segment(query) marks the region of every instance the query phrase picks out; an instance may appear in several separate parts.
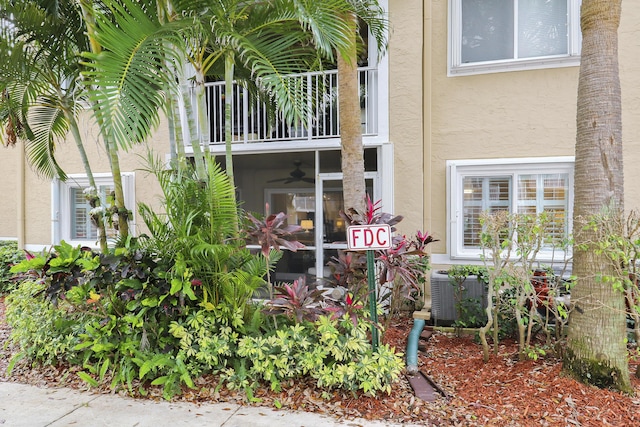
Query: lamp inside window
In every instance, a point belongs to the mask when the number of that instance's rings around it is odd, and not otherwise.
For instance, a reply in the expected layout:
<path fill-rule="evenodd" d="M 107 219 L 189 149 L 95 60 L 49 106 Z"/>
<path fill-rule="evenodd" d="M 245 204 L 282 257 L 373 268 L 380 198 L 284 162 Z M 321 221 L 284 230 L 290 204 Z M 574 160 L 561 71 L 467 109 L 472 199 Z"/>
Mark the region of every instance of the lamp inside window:
<path fill-rule="evenodd" d="M 313 220 L 310 219 L 300 220 L 300 226 L 306 231 L 312 230 L 314 227 Z"/>

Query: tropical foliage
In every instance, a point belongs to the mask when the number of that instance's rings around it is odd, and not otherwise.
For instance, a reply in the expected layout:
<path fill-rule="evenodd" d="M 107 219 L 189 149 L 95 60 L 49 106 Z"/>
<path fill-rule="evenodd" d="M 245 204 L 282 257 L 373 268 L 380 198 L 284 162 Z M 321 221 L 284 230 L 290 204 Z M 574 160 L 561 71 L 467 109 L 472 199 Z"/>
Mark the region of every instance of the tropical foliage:
<path fill-rule="evenodd" d="M 81 104 L 87 108 L 98 126 L 112 169 L 115 191 L 111 220 L 117 221 L 120 234 L 116 249 L 107 249 L 105 232 L 101 231 L 101 252 L 61 242 L 48 252 L 28 257 L 10 269 L 21 278 L 21 284 L 8 298 L 7 318 L 13 329 L 11 340 L 21 348 L 12 365 L 22 356 L 36 363 L 67 363 L 82 367 L 78 375 L 91 385 L 109 381 L 114 389 L 161 385 L 167 398 L 186 387 L 194 387 L 194 377 L 215 373 L 226 387 L 245 389 L 249 398 L 261 380 L 277 388 L 280 381 L 302 375 L 314 375 L 320 387 L 338 387 L 367 393 L 388 392 L 402 369 L 401 355 L 386 346 L 372 349 L 367 338 L 367 315 L 353 298 L 336 310 L 316 310 L 315 301 L 325 297 L 298 282 L 276 288 L 289 296 L 269 302 L 270 311 L 252 300 L 256 290 L 264 285 L 281 247 L 295 250 L 298 245 L 283 227 L 283 213 L 263 218 L 245 216 L 237 205 L 229 152 L 225 171 L 206 152 L 207 134 L 201 86 L 207 78 L 225 77 L 228 91 L 234 79 L 289 120 L 306 120 L 306 89 L 293 85 L 287 74 L 321 68 L 324 62 L 351 46 L 351 27 L 344 18 L 355 9 L 347 0 L 255 2 L 228 0 L 217 2 L 134 2 L 129 0 L 64 2 L 30 1 L 1 3 L 2 30 L 12 37 L 2 38 L 2 54 L 11 60 L 2 64 L 0 123 L 9 143 L 23 141 L 34 147 L 30 160 L 43 175 L 66 179 L 55 158 L 55 146 L 72 133 L 91 183 L 92 173 L 76 123 Z M 176 128 L 184 124 L 189 136 L 195 155 L 195 168 L 185 161 L 184 150 L 169 167 L 150 156 L 148 171 L 156 176 L 163 194 L 161 210 L 141 204 L 138 211 L 149 232 L 135 239 L 127 234 L 130 211 L 124 204 L 119 163 L 120 151 L 146 139 L 159 122 L 163 109 Z M 191 89 L 199 103 L 184 103 L 189 118 L 174 114 L 178 104 L 191 98 Z M 262 255 L 248 250 L 245 238 L 257 237 L 262 247 Z M 96 225 L 104 225 L 107 216 L 97 216 Z M 24 313 L 43 320 L 34 323 Z M 183 148 L 184 141 L 177 137 L 176 146 Z M 231 130 L 227 116 L 227 142 Z M 184 85 L 192 77 L 193 88 Z M 240 224 L 253 225 L 240 231 Z"/>
<path fill-rule="evenodd" d="M 199 177 L 206 180 L 203 147 L 207 149 L 209 140 L 205 111 L 204 82 L 208 79 L 226 79 L 227 103 L 225 115 L 227 148 L 226 172 L 232 179 L 230 103 L 233 81 L 247 88 L 252 96 L 277 109 L 287 122 L 307 122 L 307 88 L 298 86 L 299 80 L 286 78 L 288 74 L 321 69 L 324 61 L 333 61 L 336 51 L 344 53 L 350 45 L 351 29 L 343 17 L 353 10 L 362 16 L 378 38 L 384 30 L 371 9 L 354 5 L 346 0 L 311 1 L 307 0 L 283 0 L 276 2 L 249 2 L 234 0 L 215 2 L 168 2 L 117 0 L 50 3 L 46 0 L 27 0 L 19 2 L 2 1 L 3 36 L 0 51 L 3 56 L 0 107 L 0 125 L 7 142 L 26 141 L 30 161 L 44 176 L 66 177 L 55 156 L 55 147 L 71 132 L 81 155 L 92 188 L 92 173 L 77 126 L 77 116 L 82 106 L 88 106 L 98 126 L 109 160 L 114 181 L 114 212 L 110 218 L 117 220 L 121 245 L 126 241 L 131 212 L 124 204 L 120 165 L 120 150 L 147 139 L 158 123 L 163 109 L 171 121 L 179 165 L 184 165 L 184 143 L 191 143 Z M 98 218 L 103 253 L 106 249 L 105 218 Z M 184 105 L 185 115 L 177 114 L 179 104 Z"/>
<path fill-rule="evenodd" d="M 208 180 L 202 182 L 193 167 L 169 171 L 152 162 L 149 170 L 156 174 L 165 195 L 162 213 L 140 204 L 141 213 L 150 232 L 138 239 L 129 238 L 124 246 L 106 254 L 62 243 L 49 252 L 30 257 L 12 267 L 12 272 L 22 275 L 22 285 L 8 297 L 7 320 L 13 328 L 11 338 L 21 349 L 11 364 L 24 357 L 33 362 L 49 364 L 64 363 L 81 366 L 80 376 L 91 386 L 110 381 L 111 387 L 132 390 L 149 385 L 162 386 L 167 399 L 180 391 L 183 386 L 194 387 L 194 378 L 210 374 L 217 375 L 223 386 L 243 389 L 251 400 L 255 388 L 265 381 L 275 389 L 286 379 L 307 375 L 316 379 L 320 387 L 336 387 L 373 394 L 382 391 L 389 392 L 391 383 L 397 379 L 403 365 L 401 355 L 385 345 L 373 351 L 367 336 L 368 319 L 362 305 L 352 304 L 343 310 L 340 302 L 329 300 L 318 290 L 309 290 L 302 280 L 278 286 L 279 296 L 265 304 L 251 300 L 255 291 L 264 284 L 272 265 L 261 253 L 252 253 L 237 235 L 228 217 L 241 215 L 232 195 L 234 188 L 229 178 L 216 162 L 207 157 Z M 42 322 L 32 322 L 23 313 L 37 316 Z"/>
<path fill-rule="evenodd" d="M 15 241 L 0 241 L 0 295 L 13 290 L 17 284 L 12 279 L 14 275 L 10 271 L 11 267 L 24 259 L 25 255 L 23 251 L 19 250 Z"/>

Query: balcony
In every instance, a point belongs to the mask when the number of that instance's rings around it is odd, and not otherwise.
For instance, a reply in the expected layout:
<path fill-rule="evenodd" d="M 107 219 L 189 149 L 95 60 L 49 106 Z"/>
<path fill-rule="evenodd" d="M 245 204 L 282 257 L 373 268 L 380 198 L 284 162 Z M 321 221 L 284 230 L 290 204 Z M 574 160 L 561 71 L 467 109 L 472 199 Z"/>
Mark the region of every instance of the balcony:
<path fill-rule="evenodd" d="M 337 70 L 313 72 L 289 76 L 289 78 L 300 80 L 296 87 L 301 87 L 306 99 L 308 110 L 307 127 L 300 122 L 296 123 L 285 122 L 281 115 L 269 116 L 264 104 L 251 99 L 246 89 L 234 84 L 232 104 L 232 140 L 234 144 L 250 144 L 270 142 L 295 142 L 314 141 L 339 138 L 339 118 Z M 377 126 L 378 108 L 378 73 L 376 68 L 359 68 L 358 76 L 360 91 L 361 119 L 363 136 L 376 136 L 378 132 Z M 206 84 L 206 96 L 210 127 L 210 145 L 225 144 L 224 111 L 225 86 L 224 82 L 212 82 Z"/>

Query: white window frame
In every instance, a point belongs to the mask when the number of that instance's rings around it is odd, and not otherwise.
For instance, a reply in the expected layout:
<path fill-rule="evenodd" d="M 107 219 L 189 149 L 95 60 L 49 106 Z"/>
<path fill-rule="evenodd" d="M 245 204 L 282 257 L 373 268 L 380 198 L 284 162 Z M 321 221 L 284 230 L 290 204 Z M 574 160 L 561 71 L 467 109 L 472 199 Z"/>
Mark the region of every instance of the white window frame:
<path fill-rule="evenodd" d="M 71 225 L 72 221 L 71 202 L 71 197 L 72 189 L 77 188 L 83 189 L 89 187 L 89 180 L 85 174 L 73 174 L 68 176 L 66 181 L 55 179 L 52 184 L 52 241 L 54 245 L 59 243 L 63 240 L 74 246 L 80 245 L 95 248 L 99 248 L 99 242 L 92 240 L 85 240 L 71 239 Z M 135 172 L 122 173 L 122 181 L 125 204 L 130 211 L 135 211 Z M 96 186 L 114 186 L 112 175 L 108 173 L 99 173 L 94 175 Z M 135 236 L 135 214 L 129 222 L 130 226 L 130 233 Z"/>
<path fill-rule="evenodd" d="M 481 260 L 482 249 L 464 247 L 463 242 L 464 233 L 462 212 L 463 206 L 463 182 L 465 177 L 470 176 L 476 177 L 481 176 L 510 176 L 512 181 L 510 207 L 510 212 L 517 212 L 517 179 L 518 175 L 563 174 L 568 174 L 567 197 L 567 210 L 568 232 L 571 233 L 572 227 L 574 180 L 574 156 L 569 156 L 556 157 L 501 159 L 460 160 L 451 160 L 446 162 L 447 172 L 447 182 L 446 186 L 447 200 L 447 251 L 451 260 Z M 545 262 L 563 262 L 565 254 L 557 248 L 555 251 L 549 250 L 542 250 L 538 255 L 538 260 Z"/>
<path fill-rule="evenodd" d="M 462 51 L 462 4 L 462 0 L 449 0 L 448 19 L 448 76 L 474 75 L 480 74 L 539 69 L 579 66 L 582 39 L 580 27 L 580 10 L 581 0 L 568 0 L 567 11 L 569 16 L 568 45 L 568 54 L 559 56 L 527 58 L 523 59 L 511 59 L 469 63 L 463 64 L 461 59 Z"/>

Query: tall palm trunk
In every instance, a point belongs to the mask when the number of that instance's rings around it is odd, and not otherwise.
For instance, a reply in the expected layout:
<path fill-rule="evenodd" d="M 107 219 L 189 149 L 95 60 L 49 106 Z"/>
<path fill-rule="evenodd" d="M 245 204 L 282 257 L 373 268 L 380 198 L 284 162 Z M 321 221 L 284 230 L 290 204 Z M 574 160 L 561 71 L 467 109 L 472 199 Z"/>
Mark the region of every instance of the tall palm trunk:
<path fill-rule="evenodd" d="M 192 106 L 190 99 L 188 87 L 184 73 L 184 68 L 178 65 L 177 67 L 168 62 L 169 66 L 177 80 L 178 84 L 175 90 L 168 90 L 167 103 L 168 118 L 170 131 L 170 138 L 172 142 L 172 148 L 171 153 L 176 163 L 175 167 L 182 171 L 186 166 L 186 161 L 184 127 L 185 125 L 189 135 L 196 135 Z M 157 5 L 158 17 L 159 21 L 164 23 L 173 21 L 176 15 L 171 2 L 166 0 L 158 0 Z M 203 176 L 205 172 L 204 161 L 199 143 L 190 139 L 194 155 L 194 159 L 198 176 Z M 181 104 L 185 107 L 186 123 L 180 108 Z"/>
<path fill-rule="evenodd" d="M 101 205 L 101 202 L 98 196 L 98 188 L 95 181 L 87 155 L 83 145 L 78 125 L 74 115 L 66 109 L 63 111 L 68 122 L 83 164 L 84 169 L 88 179 L 90 187 L 94 188 L 93 201 L 92 206 L 97 207 Z M 100 215 L 97 221 L 98 237 L 100 248 L 103 253 L 106 253 L 108 249 L 106 235 L 106 230 L 104 218 L 104 215 Z"/>
<path fill-rule="evenodd" d="M 614 276 L 616 272 L 604 255 L 595 250 L 596 233 L 580 224 L 607 209 L 613 210 L 612 214 L 623 211 L 623 173 L 621 125 L 621 94 L 618 69 L 618 30 L 622 0 L 583 0 L 581 10 L 581 24 L 583 39 L 577 106 L 577 130 L 575 170 L 574 229 L 575 238 L 573 268 L 577 281 L 572 291 L 572 310 L 569 322 L 567 349 L 563 367 L 564 371 L 584 382 L 604 387 L 613 387 L 623 391 L 631 391 L 627 358 L 624 295 L 603 278 Z"/>
<path fill-rule="evenodd" d="M 361 118 L 357 63 L 356 40 L 356 25 L 355 16 L 346 17 L 350 24 L 351 30 L 349 34 L 350 40 L 350 48 L 347 55 L 337 55 L 339 106 L 339 118 L 342 154 L 341 163 L 343 174 L 343 196 L 345 209 L 353 208 L 362 213 L 365 207 L 365 198 L 366 188 L 364 174 L 364 152 L 362 139 Z"/>
<path fill-rule="evenodd" d="M 224 122 L 225 134 L 225 150 L 226 172 L 232 185 L 235 187 L 234 173 L 233 168 L 232 145 L 232 107 L 233 91 L 234 61 L 232 52 L 228 52 L 225 56 L 225 118 Z M 239 227 L 237 217 L 234 217 L 234 229 L 237 235 Z M 234 191 L 234 202 L 237 203 Z"/>
<path fill-rule="evenodd" d="M 129 212 L 125 204 L 122 181 L 121 171 L 119 162 L 118 149 L 116 142 L 111 138 L 108 132 L 103 135 L 105 148 L 108 154 L 111 168 L 115 196 L 114 203 L 117 214 L 118 222 L 118 231 L 121 243 L 125 242 L 129 234 Z M 92 0 L 80 0 L 79 3 L 81 7 L 86 26 L 92 52 L 98 54 L 102 49 L 95 36 L 95 21 Z M 102 123 L 97 123 L 102 128 Z"/>
<path fill-rule="evenodd" d="M 205 155 L 209 152 L 210 134 L 209 136 L 208 118 L 206 108 L 206 102 L 204 82 L 205 78 L 201 69 L 197 68 L 195 75 L 195 92 L 197 123 L 197 129 L 194 131 L 197 136 L 197 143 L 192 143 L 196 165 L 196 169 L 198 176 L 201 180 L 205 180 L 207 176 L 207 172 L 204 159 Z M 193 117 L 193 111 L 191 108 L 189 116 Z"/>
<path fill-rule="evenodd" d="M 109 157 L 114 186 L 114 203 L 118 221 L 118 226 L 119 244 L 123 245 L 129 234 L 129 211 L 126 207 L 122 182 L 121 170 L 119 160 L 118 147 L 112 138 L 105 137 L 105 144 Z"/>

